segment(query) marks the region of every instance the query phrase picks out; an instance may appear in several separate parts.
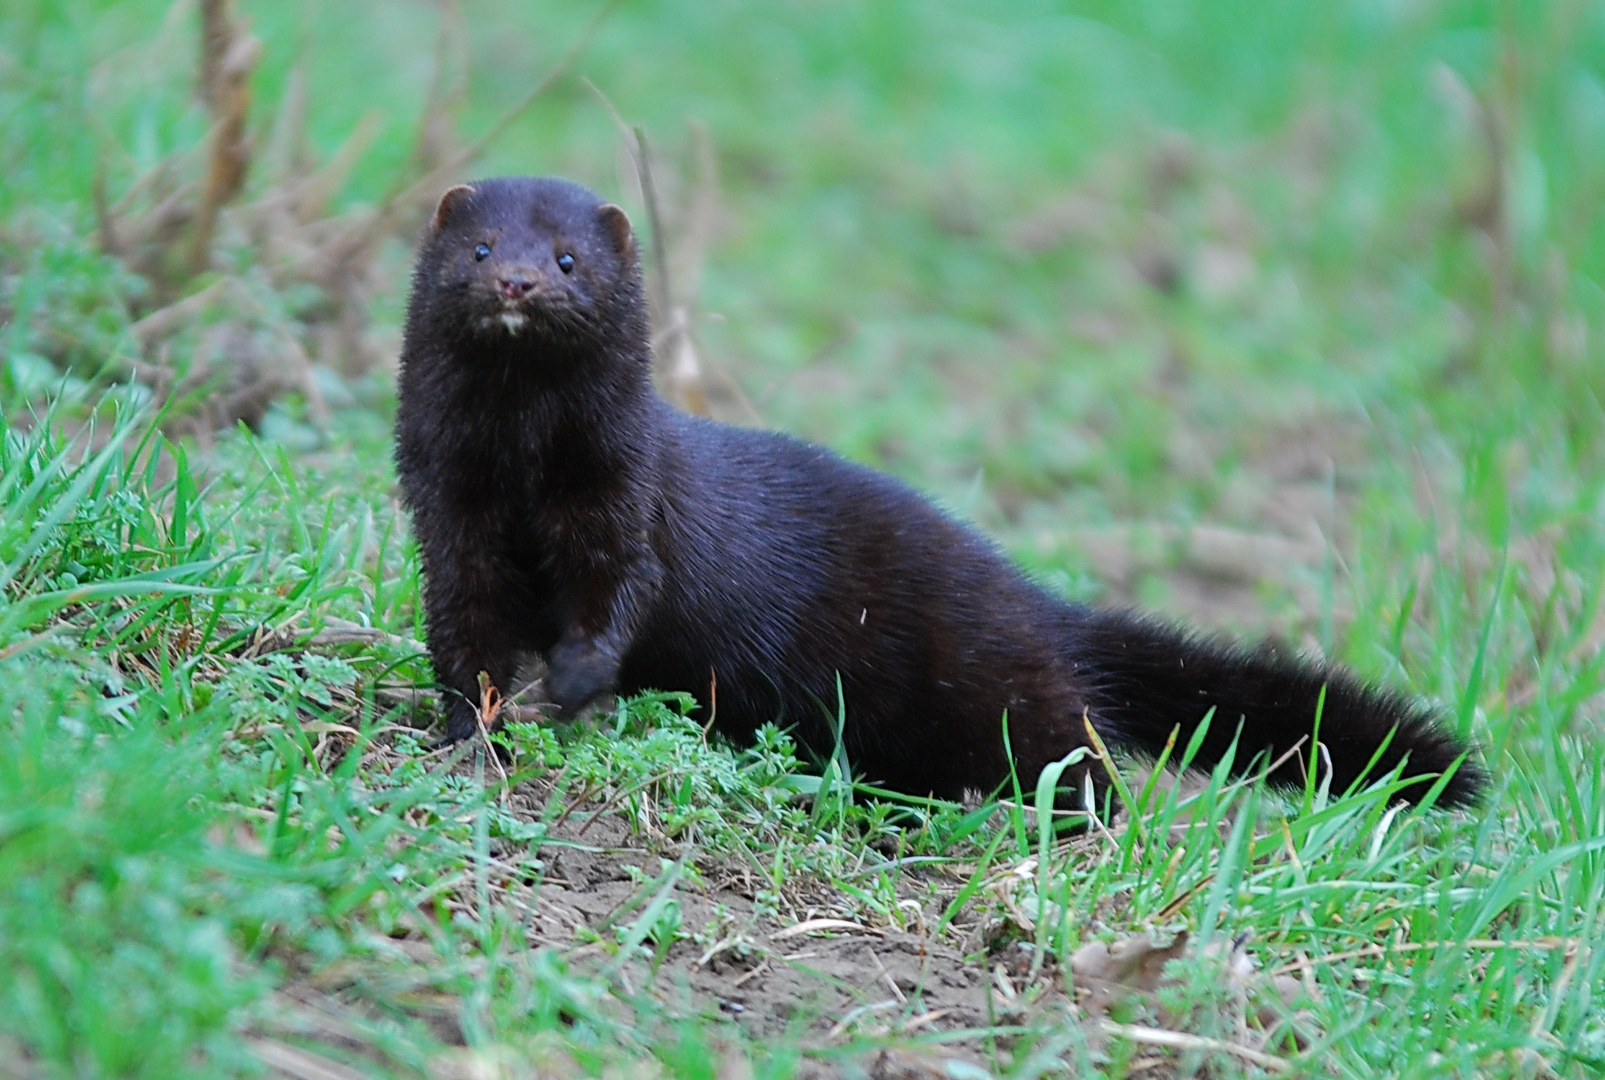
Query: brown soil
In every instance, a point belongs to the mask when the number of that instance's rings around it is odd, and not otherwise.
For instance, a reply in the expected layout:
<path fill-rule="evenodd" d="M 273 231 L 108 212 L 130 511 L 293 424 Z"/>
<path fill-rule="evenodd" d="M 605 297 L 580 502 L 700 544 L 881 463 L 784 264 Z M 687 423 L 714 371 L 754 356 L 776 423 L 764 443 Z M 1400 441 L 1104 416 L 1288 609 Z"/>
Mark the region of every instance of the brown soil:
<path fill-rule="evenodd" d="M 767 880 L 749 864 L 708 859 L 684 873 L 674 889 L 683 931 L 694 937 L 673 942 L 655 968 L 646 959 L 627 964 L 617 974 L 624 996 L 647 995 L 674 1014 L 727 1018 L 760 1040 L 783 1035 L 815 1049 L 858 1037 L 898 1039 L 941 1035 L 941 1055 L 976 1061 L 982 1040 L 961 1034 L 1000 1024 L 1015 1024 L 1064 997 L 1051 965 L 1027 991 L 1031 951 L 996 932 L 997 926 L 968 915 L 938 938 L 930 933 L 946 904 L 969 876 L 926 864 L 891 868 L 905 926 L 878 925 L 865 918 L 862 905 L 849 894 L 818 882 L 791 882 L 777 904 L 772 893 L 765 911 L 758 900 Z M 632 835 L 621 815 L 601 812 L 601 799 L 567 815 L 541 852 L 547 863 L 546 880 L 511 899 L 525 910 L 532 945 L 563 948 L 576 967 L 603 971 L 612 959 L 609 946 L 580 943 L 598 931 L 609 942 L 657 896 L 666 867 L 685 852 Z M 526 784 L 510 798 L 537 814 L 550 793 Z M 868 874 L 852 883 L 866 886 Z"/>

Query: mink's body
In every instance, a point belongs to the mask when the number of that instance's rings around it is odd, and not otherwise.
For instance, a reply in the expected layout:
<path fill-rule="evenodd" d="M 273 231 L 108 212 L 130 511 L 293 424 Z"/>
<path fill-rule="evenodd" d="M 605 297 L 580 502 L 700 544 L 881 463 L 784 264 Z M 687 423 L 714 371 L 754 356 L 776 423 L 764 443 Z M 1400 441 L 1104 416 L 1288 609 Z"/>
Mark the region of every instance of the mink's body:
<path fill-rule="evenodd" d="M 421 248 L 405 330 L 396 459 L 424 560 L 429 645 L 439 679 L 449 693 L 448 736 L 461 739 L 474 730 L 480 671 L 505 691 L 522 652 L 547 659 L 546 695 L 567 715 L 601 694 L 653 688 L 693 692 L 725 735 L 745 742 L 762 723 L 779 722 L 820 755 L 833 750 L 838 675 L 845 707 L 844 749 L 856 773 L 901 791 L 950 797 L 998 786 L 1010 772 L 1001 730 L 1004 712 L 1022 784 L 1086 740 L 1084 714 L 1107 742 L 1156 754 L 1176 727 L 1183 747 L 1209 708 L 1217 711 L 1196 763 L 1218 762 L 1242 729 L 1236 762 L 1287 750 L 1311 734 L 1324 685 L 1321 731 L 1339 790 L 1366 772 L 1384 776 L 1408 753 L 1408 776 L 1447 771 L 1464 748 L 1406 699 L 1366 687 L 1344 669 L 1209 641 L 1139 617 L 1069 604 L 1033 584 L 976 531 L 951 519 L 902 482 L 786 436 L 683 415 L 654 393 L 646 311 L 634 239 L 624 214 L 577 185 L 551 179 L 505 178 L 452 189 L 443 198 Z M 1476 796 L 1480 774 L 1462 763 L 1442 799 L 1462 804 Z M 1307 756 L 1294 755 L 1271 780 L 1302 784 Z M 1403 792 L 1421 798 L 1426 780 Z"/>

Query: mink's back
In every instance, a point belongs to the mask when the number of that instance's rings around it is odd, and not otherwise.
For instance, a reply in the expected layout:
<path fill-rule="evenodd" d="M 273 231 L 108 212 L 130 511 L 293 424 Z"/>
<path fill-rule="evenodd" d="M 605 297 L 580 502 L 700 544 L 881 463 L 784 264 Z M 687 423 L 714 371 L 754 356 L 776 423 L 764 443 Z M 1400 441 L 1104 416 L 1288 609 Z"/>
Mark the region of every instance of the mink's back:
<path fill-rule="evenodd" d="M 664 459 L 657 552 L 665 567 L 661 594 L 621 670 L 621 690 L 676 687 L 710 703 L 719 729 L 743 741 L 763 722 L 795 725 L 803 743 L 816 749 L 832 746 L 838 707 L 837 675 L 847 704 L 844 738 L 851 765 L 872 778 L 907 789 L 957 795 L 965 777 L 1004 774 L 1001 722 L 1005 710 L 1055 703 L 1078 711 L 1077 702 L 1060 700 L 1074 687 L 1048 627 L 1065 619 L 1068 608 L 1033 585 L 980 534 L 950 518 L 900 481 L 783 434 L 740 428 L 687 416 L 665 406 L 657 412 Z"/>

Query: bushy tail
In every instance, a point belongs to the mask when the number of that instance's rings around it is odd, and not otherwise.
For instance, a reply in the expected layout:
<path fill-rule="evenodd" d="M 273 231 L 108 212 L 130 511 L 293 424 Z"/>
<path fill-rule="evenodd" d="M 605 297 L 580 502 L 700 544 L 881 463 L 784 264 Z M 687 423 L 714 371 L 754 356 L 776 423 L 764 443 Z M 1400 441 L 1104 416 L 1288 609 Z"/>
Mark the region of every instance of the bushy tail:
<path fill-rule="evenodd" d="M 1211 707 L 1216 711 L 1193 764 L 1207 768 L 1217 763 L 1237 739 L 1236 764 L 1244 768 L 1263 750 L 1269 764 L 1305 738 L 1305 746 L 1268 776 L 1272 784 L 1303 786 L 1321 693 L 1319 740 L 1327 749 L 1332 768 L 1331 791 L 1340 793 L 1363 775 L 1374 780 L 1387 775 L 1407 757 L 1402 776 L 1425 778 L 1403 789 L 1401 796 L 1414 802 L 1425 797 L 1437 775 L 1455 769 L 1438 801 L 1440 805 L 1464 806 L 1474 802 L 1486 780 L 1472 761 L 1457 761 L 1468 747 L 1441 727 L 1434 713 L 1398 694 L 1366 686 L 1345 667 L 1289 656 L 1269 644 L 1253 649 L 1191 635 L 1172 626 L 1119 611 L 1083 611 L 1074 626 L 1072 651 L 1080 673 L 1092 675 L 1095 724 L 1107 742 L 1157 756 L 1176 727 L 1180 729 L 1176 755 L 1180 754 Z"/>

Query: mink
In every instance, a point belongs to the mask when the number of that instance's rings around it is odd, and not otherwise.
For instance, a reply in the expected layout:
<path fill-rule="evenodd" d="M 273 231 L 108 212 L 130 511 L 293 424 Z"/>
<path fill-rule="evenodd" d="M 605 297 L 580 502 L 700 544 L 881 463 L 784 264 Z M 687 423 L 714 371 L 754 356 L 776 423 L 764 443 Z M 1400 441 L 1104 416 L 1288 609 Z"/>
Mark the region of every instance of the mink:
<path fill-rule="evenodd" d="M 557 178 L 505 177 L 456 186 L 444 193 L 422 239 L 406 315 L 396 427 L 397 469 L 422 558 L 428 648 L 447 702 L 447 738 L 475 733 L 484 678 L 506 693 L 524 656 L 543 657 L 549 711 L 568 718 L 607 693 L 689 691 L 720 733 L 740 743 L 774 722 L 821 758 L 841 747 L 856 775 L 896 791 L 951 799 L 999 789 L 1012 774 L 1029 790 L 1044 766 L 1089 743 L 1088 722 L 1106 744 L 1157 757 L 1171 739 L 1179 757 L 1208 716 L 1192 765 L 1211 768 L 1231 753 L 1238 773 L 1258 760 L 1274 785 L 1303 786 L 1316 739 L 1334 791 L 1402 769 L 1404 798 L 1419 801 L 1448 772 L 1438 803 L 1465 806 L 1478 796 L 1484 774 L 1431 710 L 1332 664 L 1188 632 L 1149 617 L 1069 603 L 1029 579 L 989 540 L 895 478 L 784 434 L 729 425 L 678 411 L 653 390 L 651 334 L 636 239 L 625 212 L 583 187 Z M 1064 775 L 1065 792 L 1105 791 L 1107 770 L 1085 758 Z"/>

